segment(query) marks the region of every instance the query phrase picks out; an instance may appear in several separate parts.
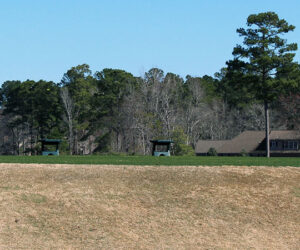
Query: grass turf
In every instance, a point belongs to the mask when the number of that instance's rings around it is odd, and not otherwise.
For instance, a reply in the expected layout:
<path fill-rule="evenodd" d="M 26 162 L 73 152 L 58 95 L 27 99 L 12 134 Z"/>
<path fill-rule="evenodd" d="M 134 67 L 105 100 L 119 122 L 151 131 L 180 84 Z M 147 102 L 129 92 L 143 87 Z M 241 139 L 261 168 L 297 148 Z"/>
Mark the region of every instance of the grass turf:
<path fill-rule="evenodd" d="M 128 165 L 145 165 L 168 166 L 221 166 L 225 165 L 238 166 L 287 166 L 300 167 L 300 158 L 276 157 L 269 158 L 261 157 L 208 157 L 186 156 L 160 157 L 144 156 L 120 156 L 105 155 L 101 156 L 61 156 L 57 157 L 53 156 L 0 156 L 0 163 L 26 163 L 49 164 L 89 164 Z"/>

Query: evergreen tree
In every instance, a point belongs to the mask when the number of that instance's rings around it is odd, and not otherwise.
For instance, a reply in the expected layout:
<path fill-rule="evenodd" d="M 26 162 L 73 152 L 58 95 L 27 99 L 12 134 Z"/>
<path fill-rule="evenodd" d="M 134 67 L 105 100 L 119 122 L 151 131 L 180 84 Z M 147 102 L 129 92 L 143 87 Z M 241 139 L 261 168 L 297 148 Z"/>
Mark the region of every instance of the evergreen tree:
<path fill-rule="evenodd" d="M 234 103 L 248 103 L 254 101 L 259 101 L 263 103 L 265 108 L 266 153 L 267 157 L 270 156 L 269 133 L 269 107 L 283 92 L 292 87 L 295 87 L 296 82 L 285 77 L 295 69 L 296 65 L 293 61 L 297 47 L 296 43 L 288 44 L 286 40 L 282 37 L 284 34 L 294 30 L 295 26 L 288 24 L 284 19 L 280 19 L 276 13 L 272 12 L 256 14 L 250 15 L 247 20 L 248 29 L 241 28 L 237 29 L 237 33 L 244 38 L 243 45 L 237 45 L 233 51 L 234 59 L 227 62 L 227 70 L 225 83 L 230 85 L 233 90 L 229 98 Z"/>

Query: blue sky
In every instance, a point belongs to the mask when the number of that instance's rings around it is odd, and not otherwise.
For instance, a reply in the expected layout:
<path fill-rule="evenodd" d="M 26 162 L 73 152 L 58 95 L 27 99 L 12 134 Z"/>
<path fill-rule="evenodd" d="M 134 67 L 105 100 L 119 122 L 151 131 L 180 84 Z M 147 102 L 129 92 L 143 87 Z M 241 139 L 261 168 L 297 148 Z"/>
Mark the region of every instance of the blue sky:
<path fill-rule="evenodd" d="M 275 11 L 279 16 L 297 27 L 293 33 L 287 35 L 288 42 L 296 42 L 300 45 L 300 0 L 254 0 L 250 1 L 242 0 L 1 0 L 0 15 L 0 85 L 6 80 L 44 79 L 59 82 L 66 71 L 72 67 L 84 63 L 89 64 L 93 72 L 108 68 L 117 68 L 126 70 L 137 76 L 141 76 L 146 71 L 153 67 L 158 67 L 167 72 L 173 72 L 184 77 L 188 74 L 194 76 L 212 75 L 225 65 L 226 60 L 230 60 L 233 47 L 241 41 L 236 32 L 237 28 L 245 26 L 248 15 L 267 11 Z M 300 61 L 299 51 L 294 60 Z"/>

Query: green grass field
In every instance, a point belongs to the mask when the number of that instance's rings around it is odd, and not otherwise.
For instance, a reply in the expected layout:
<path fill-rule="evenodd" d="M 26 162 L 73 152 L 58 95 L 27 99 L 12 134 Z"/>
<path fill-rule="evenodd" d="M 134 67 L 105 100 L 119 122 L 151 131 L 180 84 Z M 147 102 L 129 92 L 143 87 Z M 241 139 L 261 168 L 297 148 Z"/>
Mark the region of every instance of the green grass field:
<path fill-rule="evenodd" d="M 0 163 L 26 163 L 49 164 L 97 164 L 120 165 L 153 165 L 160 166 L 158 165 L 171 166 L 221 166 L 225 165 L 240 166 L 289 166 L 300 167 L 300 158 L 276 157 L 269 158 L 261 157 L 208 157 L 186 156 L 160 157 L 144 156 L 120 156 L 105 155 L 101 156 L 61 156 L 57 157 L 53 156 L 0 156 Z"/>

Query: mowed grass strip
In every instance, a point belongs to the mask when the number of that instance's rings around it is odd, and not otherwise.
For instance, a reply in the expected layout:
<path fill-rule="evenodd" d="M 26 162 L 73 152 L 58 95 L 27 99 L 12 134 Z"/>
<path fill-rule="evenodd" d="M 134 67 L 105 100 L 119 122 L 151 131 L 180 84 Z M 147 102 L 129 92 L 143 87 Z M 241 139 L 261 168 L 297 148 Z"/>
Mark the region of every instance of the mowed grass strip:
<path fill-rule="evenodd" d="M 300 230 L 300 168 L 282 167 L 184 167 L 164 167 L 88 165 L 40 165 L 0 164 L 0 249 L 298 249 L 300 244 L 299 238 Z"/>
<path fill-rule="evenodd" d="M 96 165 L 100 164 L 111 165 L 136 165 L 143 166 L 147 165 L 152 166 L 226 166 L 224 165 L 231 166 L 289 166 L 300 167 L 300 157 L 273 157 L 269 158 L 261 157 L 208 157 L 186 156 L 159 157 L 145 156 L 114 156 L 110 155 L 96 156 L 62 156 L 57 157 L 55 156 L 0 156 L 0 163 L 25 163 L 48 164 L 89 164 Z"/>

